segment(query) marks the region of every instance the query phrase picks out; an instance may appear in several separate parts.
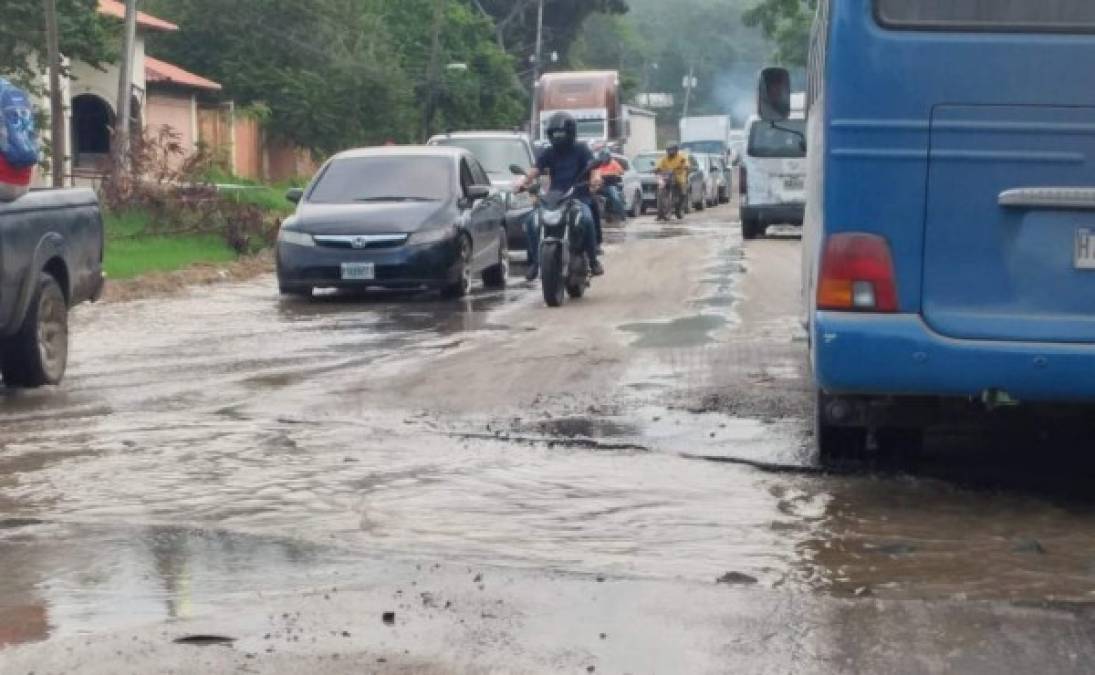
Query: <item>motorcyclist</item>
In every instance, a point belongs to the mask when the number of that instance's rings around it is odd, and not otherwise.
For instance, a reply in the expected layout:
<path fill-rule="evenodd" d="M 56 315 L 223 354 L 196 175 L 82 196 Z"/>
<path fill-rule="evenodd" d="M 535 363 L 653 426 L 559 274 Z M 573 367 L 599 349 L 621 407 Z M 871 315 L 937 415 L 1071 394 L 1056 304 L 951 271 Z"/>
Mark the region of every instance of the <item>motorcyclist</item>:
<path fill-rule="evenodd" d="M 671 206 L 680 220 L 683 216 L 682 209 L 690 167 L 687 156 L 682 154 L 678 145 L 672 144 L 667 147 L 666 153 L 659 161 L 655 168 L 655 172 L 659 174 L 671 174 L 677 187 L 676 198 Z M 668 214 L 659 213 L 659 220 L 667 219 Z M 673 195 L 672 186 L 667 186 L 667 190 Z"/>
<path fill-rule="evenodd" d="M 577 142 L 577 121 L 568 113 L 557 113 L 549 119 L 546 131 L 551 145 L 538 158 L 535 166 L 523 177 L 517 180 L 517 189 L 523 189 L 542 174 L 547 174 L 550 178 L 552 190 L 566 192 L 581 180 L 583 171 L 594 162 L 594 156 L 585 143 Z M 575 197 L 581 205 L 580 227 L 582 231 L 591 273 L 596 276 L 605 272 L 597 257 L 598 251 L 592 207 L 591 189 L 596 192 L 603 186 L 599 169 L 594 169 L 589 176 L 589 184 L 578 187 L 575 192 Z M 526 234 L 528 238 L 528 253 L 529 269 L 526 277 L 530 282 L 539 275 L 539 238 L 534 217 L 526 221 Z"/>
<path fill-rule="evenodd" d="M 616 213 L 620 219 L 626 221 L 627 217 L 626 208 L 622 199 L 619 186 L 606 182 L 600 193 L 605 197 L 608 210 Z M 602 179 L 612 176 L 622 179 L 625 172 L 622 165 L 605 149 L 600 153 L 599 158 L 603 163 L 600 169 Z"/>

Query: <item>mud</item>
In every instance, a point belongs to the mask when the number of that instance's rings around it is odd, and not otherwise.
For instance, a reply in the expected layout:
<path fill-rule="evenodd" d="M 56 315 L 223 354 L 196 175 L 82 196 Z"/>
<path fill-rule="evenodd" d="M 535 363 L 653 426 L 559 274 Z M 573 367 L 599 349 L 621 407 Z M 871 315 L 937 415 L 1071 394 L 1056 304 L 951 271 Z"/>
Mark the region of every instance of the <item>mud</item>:
<path fill-rule="evenodd" d="M 186 292 L 194 286 L 246 281 L 262 275 L 272 273 L 274 266 L 274 256 L 272 250 L 267 250 L 253 256 L 247 256 L 227 264 L 196 264 L 177 271 L 148 273 L 133 279 L 118 280 L 108 279 L 102 300 L 104 302 L 120 302 L 181 294 Z"/>
<path fill-rule="evenodd" d="M 1082 672 L 1092 656 L 1095 516 L 1088 490 L 1095 466 L 1076 453 L 1086 435 L 1050 425 L 1064 447 L 1048 447 L 1044 430 L 1022 421 L 1030 435 L 938 430 L 922 458 L 823 472 L 812 455 L 804 335 L 797 318 L 799 243 L 792 235 L 743 243 L 730 209 L 715 209 L 663 228 L 647 218 L 609 235 L 607 271 L 586 298 L 555 311 L 543 308 L 538 288 L 515 279 L 506 291 L 477 290 L 466 300 L 447 303 L 432 295 L 325 295 L 310 302 L 279 300 L 271 277 L 192 288 L 177 296 L 85 307 L 74 316 L 72 370 L 60 389 L 0 393 L 0 672 L 116 672 L 118 663 L 135 672 L 254 670 L 261 672 L 781 672 Z"/>

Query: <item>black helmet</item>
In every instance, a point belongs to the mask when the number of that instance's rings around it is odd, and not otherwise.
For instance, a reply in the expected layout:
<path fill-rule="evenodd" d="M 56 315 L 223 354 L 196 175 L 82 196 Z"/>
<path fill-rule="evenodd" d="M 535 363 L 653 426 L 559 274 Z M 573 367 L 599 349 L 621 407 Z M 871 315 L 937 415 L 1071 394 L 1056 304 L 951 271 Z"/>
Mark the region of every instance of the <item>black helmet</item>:
<path fill-rule="evenodd" d="M 546 131 L 548 140 L 555 149 L 568 149 L 574 146 L 577 138 L 577 122 L 569 113 L 561 112 L 553 115 L 549 120 Z"/>
<path fill-rule="evenodd" d="M 674 156 L 679 153 L 680 147 L 676 144 L 672 144 L 667 146 L 666 151 L 670 157 Z"/>

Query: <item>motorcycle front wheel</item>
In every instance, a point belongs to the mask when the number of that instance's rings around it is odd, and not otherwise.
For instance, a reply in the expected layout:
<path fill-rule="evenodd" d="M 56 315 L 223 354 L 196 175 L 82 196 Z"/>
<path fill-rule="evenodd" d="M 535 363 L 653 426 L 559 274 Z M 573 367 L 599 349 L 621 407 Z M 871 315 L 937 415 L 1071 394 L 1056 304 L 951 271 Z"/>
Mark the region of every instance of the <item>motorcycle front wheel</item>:
<path fill-rule="evenodd" d="M 540 251 L 541 269 L 541 281 L 543 296 L 547 305 L 551 307 L 559 307 L 565 302 L 565 285 L 562 249 L 559 243 L 552 242 L 543 244 Z"/>

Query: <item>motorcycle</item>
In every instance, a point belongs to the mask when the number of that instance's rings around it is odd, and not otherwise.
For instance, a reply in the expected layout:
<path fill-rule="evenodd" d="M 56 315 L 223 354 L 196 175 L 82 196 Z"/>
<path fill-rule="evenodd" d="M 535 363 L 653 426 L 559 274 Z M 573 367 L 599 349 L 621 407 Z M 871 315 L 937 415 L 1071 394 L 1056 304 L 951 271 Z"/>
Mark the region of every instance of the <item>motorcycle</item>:
<path fill-rule="evenodd" d="M 622 189 L 623 185 L 623 177 L 615 175 L 603 176 L 604 187 L 596 196 L 596 204 L 600 211 L 602 218 L 602 223 L 609 224 L 618 224 L 623 221 L 626 214 L 616 213 L 610 206 L 603 190 L 613 187 L 618 191 Z"/>
<path fill-rule="evenodd" d="M 671 209 L 679 220 L 683 219 L 684 195 L 678 182 L 672 173 L 658 173 L 657 178 L 657 219 L 663 221 L 668 221 Z"/>
<path fill-rule="evenodd" d="M 592 274 L 586 248 L 586 238 L 596 236 L 592 231 L 586 233 L 581 222 L 582 203 L 575 197 L 577 189 L 587 186 L 589 182 L 578 182 L 565 192 L 553 191 L 543 192 L 537 183 L 524 188 L 538 200 L 532 216 L 537 219 L 538 227 L 534 228 L 540 235 L 539 252 L 542 293 L 546 304 L 551 307 L 560 307 L 568 295 L 572 298 L 581 298 L 590 284 Z M 600 162 L 595 162 L 584 170 L 580 178 L 584 178 L 599 166 Z M 510 170 L 516 175 L 528 175 L 520 166 L 511 165 Z"/>

